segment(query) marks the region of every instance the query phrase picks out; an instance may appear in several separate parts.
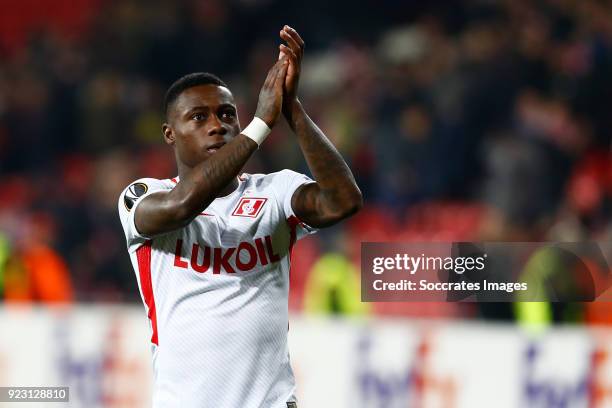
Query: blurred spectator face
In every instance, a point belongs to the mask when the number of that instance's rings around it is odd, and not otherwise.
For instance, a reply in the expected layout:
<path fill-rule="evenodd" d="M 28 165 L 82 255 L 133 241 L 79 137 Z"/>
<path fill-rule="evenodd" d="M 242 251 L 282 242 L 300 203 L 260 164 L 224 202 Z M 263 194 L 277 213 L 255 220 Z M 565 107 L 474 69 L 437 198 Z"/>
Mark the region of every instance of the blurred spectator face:
<path fill-rule="evenodd" d="M 565 102 L 559 99 L 542 97 L 533 91 L 528 90 L 522 92 L 517 101 L 517 113 L 522 132 L 530 136 L 547 139 L 562 150 L 571 153 L 577 152 L 582 150 L 588 140 L 576 119 Z"/>
<path fill-rule="evenodd" d="M 192 12 L 192 17 L 196 24 L 197 25 L 205 30 L 214 31 L 221 29 L 227 25 L 227 6 L 224 2 L 216 0 L 209 0 L 207 1 L 193 1 L 191 10 Z"/>
<path fill-rule="evenodd" d="M 431 118 L 423 107 L 419 105 L 411 105 L 402 112 L 400 119 L 400 127 L 402 136 L 413 142 L 421 142 L 428 138 L 431 127 Z"/>
<path fill-rule="evenodd" d="M 164 134 L 166 142 L 175 148 L 175 153 L 177 161 L 192 167 L 206 160 L 226 143 L 233 139 L 241 131 L 237 115 L 236 105 L 232 94 L 227 88 L 215 85 L 199 85 L 187 89 L 180 94 L 176 100 L 169 108 L 168 117 L 169 123 L 164 124 Z"/>
<path fill-rule="evenodd" d="M 26 215 L 22 221 L 22 233 L 15 242 L 15 245 L 21 248 L 26 248 L 38 245 L 49 245 L 57 240 L 57 225 L 51 214 L 43 211 L 39 211 Z"/>

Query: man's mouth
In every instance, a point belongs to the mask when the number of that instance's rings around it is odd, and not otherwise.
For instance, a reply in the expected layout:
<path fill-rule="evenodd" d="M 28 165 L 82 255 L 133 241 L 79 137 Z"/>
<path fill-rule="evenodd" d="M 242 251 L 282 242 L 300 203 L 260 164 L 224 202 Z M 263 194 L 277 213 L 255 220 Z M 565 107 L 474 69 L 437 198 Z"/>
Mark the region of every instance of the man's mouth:
<path fill-rule="evenodd" d="M 208 147 L 207 149 L 208 153 L 214 153 L 216 152 L 227 143 L 223 142 L 219 142 Z"/>

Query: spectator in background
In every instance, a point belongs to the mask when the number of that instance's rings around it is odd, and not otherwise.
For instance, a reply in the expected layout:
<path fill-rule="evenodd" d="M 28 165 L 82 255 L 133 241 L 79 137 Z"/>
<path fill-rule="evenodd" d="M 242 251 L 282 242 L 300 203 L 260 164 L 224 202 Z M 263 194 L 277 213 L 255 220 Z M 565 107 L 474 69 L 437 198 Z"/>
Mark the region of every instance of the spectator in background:
<path fill-rule="evenodd" d="M 9 242 L 7 238 L 4 234 L 0 233 L 0 300 L 3 296 L 4 288 L 5 273 L 9 258 L 10 254 L 10 246 Z"/>
<path fill-rule="evenodd" d="M 16 243 L 3 268 L 3 295 L 4 301 L 9 303 L 22 302 L 37 302 L 49 304 L 56 303 L 67 303 L 73 300 L 73 289 L 68 268 L 63 258 L 49 246 L 49 242 L 54 242 L 55 227 L 53 219 L 49 215 L 42 213 L 35 213 L 24 221 L 27 225 L 24 229 L 22 237 Z"/>
<path fill-rule="evenodd" d="M 322 254 L 309 272 L 305 286 L 304 301 L 304 309 L 305 313 L 339 315 L 362 315 L 369 312 L 369 303 L 361 303 L 361 293 L 359 271 L 346 253 L 350 251 L 346 244 L 347 240 L 345 236 L 338 234 L 332 237 L 333 242 L 331 250 Z"/>

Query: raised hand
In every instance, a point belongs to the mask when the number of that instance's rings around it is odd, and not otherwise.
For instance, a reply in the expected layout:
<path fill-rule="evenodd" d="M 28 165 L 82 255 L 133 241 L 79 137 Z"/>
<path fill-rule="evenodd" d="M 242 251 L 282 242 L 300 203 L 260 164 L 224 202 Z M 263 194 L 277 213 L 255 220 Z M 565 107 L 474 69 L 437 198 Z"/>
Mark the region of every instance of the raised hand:
<path fill-rule="evenodd" d="M 285 82 L 289 61 L 286 56 L 282 56 L 269 71 L 265 81 L 260 91 L 258 103 L 255 116 L 261 119 L 267 124 L 269 128 L 272 128 L 276 122 L 283 106 L 283 86 Z"/>
<path fill-rule="evenodd" d="M 280 32 L 280 37 L 287 43 L 279 45 L 280 53 L 279 58 L 286 56 L 289 60 L 289 65 L 284 85 L 285 93 L 285 105 L 290 104 L 297 101 L 297 93 L 299 78 L 301 70 L 301 65 L 304 49 L 304 42 L 296 30 L 286 25 L 285 25 Z"/>

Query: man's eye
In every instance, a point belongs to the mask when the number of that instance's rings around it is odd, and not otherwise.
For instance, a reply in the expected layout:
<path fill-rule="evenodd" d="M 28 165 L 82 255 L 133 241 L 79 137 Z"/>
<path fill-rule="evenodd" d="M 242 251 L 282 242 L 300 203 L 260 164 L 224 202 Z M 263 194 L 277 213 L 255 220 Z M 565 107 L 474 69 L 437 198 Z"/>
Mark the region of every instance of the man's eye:
<path fill-rule="evenodd" d="M 192 119 L 198 121 L 202 120 L 204 119 L 204 115 L 201 113 L 195 113 L 192 115 Z"/>
<path fill-rule="evenodd" d="M 222 115 L 223 118 L 233 118 L 235 117 L 235 113 L 230 111 L 226 112 L 225 111 Z"/>

